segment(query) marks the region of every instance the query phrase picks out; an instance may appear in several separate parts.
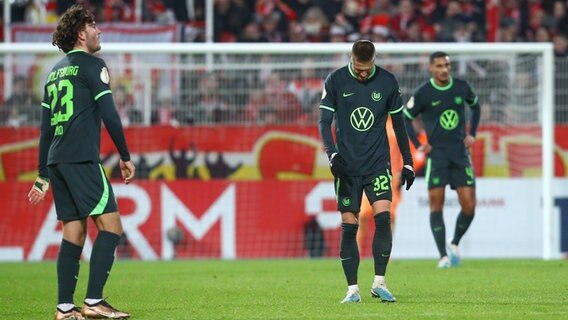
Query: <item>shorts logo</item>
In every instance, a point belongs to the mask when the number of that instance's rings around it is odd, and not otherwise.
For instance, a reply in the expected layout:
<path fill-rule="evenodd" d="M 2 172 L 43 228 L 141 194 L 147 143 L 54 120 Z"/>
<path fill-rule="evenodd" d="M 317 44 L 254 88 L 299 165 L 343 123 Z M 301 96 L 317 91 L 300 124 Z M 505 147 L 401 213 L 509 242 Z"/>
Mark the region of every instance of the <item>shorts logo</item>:
<path fill-rule="evenodd" d="M 458 126 L 459 122 L 459 117 L 458 113 L 454 110 L 450 109 L 444 111 L 441 115 L 439 120 L 441 127 L 445 129 L 446 130 L 452 130 L 456 128 Z"/>
<path fill-rule="evenodd" d="M 346 207 L 348 207 L 351 203 L 351 202 L 350 198 L 343 198 L 342 201 L 342 205 Z"/>
<path fill-rule="evenodd" d="M 365 131 L 369 130 L 372 126 L 374 122 L 374 116 L 371 110 L 365 107 L 358 107 L 351 113 L 350 117 L 350 121 L 353 128 L 358 131 Z"/>
<path fill-rule="evenodd" d="M 458 104 L 459 105 L 463 103 L 463 101 L 462 97 L 458 96 L 454 98 L 454 99 L 455 104 Z"/>
<path fill-rule="evenodd" d="M 439 177 L 433 177 L 432 180 L 432 184 L 436 185 L 440 184 L 440 180 Z"/>
<path fill-rule="evenodd" d="M 377 91 L 374 91 L 371 96 L 372 100 L 377 101 L 377 102 L 381 100 L 381 93 Z"/>

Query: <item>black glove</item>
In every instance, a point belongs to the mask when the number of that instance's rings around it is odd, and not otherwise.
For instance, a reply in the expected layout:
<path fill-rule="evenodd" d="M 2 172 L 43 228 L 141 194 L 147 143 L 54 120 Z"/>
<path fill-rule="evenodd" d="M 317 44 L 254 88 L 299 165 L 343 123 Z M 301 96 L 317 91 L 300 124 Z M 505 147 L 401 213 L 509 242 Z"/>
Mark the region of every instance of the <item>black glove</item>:
<path fill-rule="evenodd" d="M 343 157 L 339 154 L 338 153 L 334 153 L 330 158 L 330 159 L 329 163 L 332 174 L 336 177 L 340 177 L 345 175 L 347 168 L 347 164 Z"/>
<path fill-rule="evenodd" d="M 401 185 L 404 186 L 406 182 L 406 190 L 409 190 L 413 183 L 415 179 L 415 173 L 411 165 L 404 165 L 400 176 Z"/>

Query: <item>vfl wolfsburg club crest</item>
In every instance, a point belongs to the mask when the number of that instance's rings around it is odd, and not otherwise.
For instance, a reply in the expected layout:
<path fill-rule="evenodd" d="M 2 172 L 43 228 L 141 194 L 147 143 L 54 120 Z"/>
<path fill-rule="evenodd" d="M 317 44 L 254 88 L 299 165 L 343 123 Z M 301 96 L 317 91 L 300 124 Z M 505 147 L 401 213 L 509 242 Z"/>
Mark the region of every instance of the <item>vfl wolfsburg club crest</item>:
<path fill-rule="evenodd" d="M 455 110 L 449 109 L 443 112 L 440 117 L 439 121 L 442 128 L 446 130 L 452 130 L 456 128 L 458 126 L 459 122 L 459 116 L 458 114 Z"/>
<path fill-rule="evenodd" d="M 374 91 L 371 96 L 372 100 L 377 101 L 377 102 L 381 100 L 381 93 L 377 91 Z"/>
<path fill-rule="evenodd" d="M 346 207 L 348 207 L 351 203 L 351 202 L 350 198 L 343 198 L 342 201 L 342 205 Z"/>
<path fill-rule="evenodd" d="M 353 128 L 358 131 L 365 131 L 369 130 L 372 126 L 374 122 L 374 116 L 371 110 L 365 107 L 358 107 L 351 113 L 350 118 L 350 122 Z"/>
<path fill-rule="evenodd" d="M 463 100 L 461 96 L 458 96 L 454 98 L 455 105 L 456 104 L 462 104 Z"/>

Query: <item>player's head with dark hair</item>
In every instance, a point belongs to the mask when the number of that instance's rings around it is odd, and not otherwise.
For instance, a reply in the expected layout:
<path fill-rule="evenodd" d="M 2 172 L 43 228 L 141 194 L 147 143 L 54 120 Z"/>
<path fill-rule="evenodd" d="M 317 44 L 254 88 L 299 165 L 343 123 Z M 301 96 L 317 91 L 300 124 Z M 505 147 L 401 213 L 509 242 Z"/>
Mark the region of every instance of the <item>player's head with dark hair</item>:
<path fill-rule="evenodd" d="M 375 46 L 371 41 L 367 40 L 358 40 L 353 44 L 351 53 L 353 58 L 359 62 L 365 63 L 366 62 L 374 61 L 375 57 Z"/>
<path fill-rule="evenodd" d="M 368 40 L 358 40 L 353 44 L 351 52 L 351 58 L 350 71 L 354 77 L 361 81 L 365 81 L 368 77 L 374 73 L 375 63 L 375 57 L 376 53 L 374 44 Z"/>
<path fill-rule="evenodd" d="M 429 70 L 433 78 L 437 85 L 444 86 L 450 82 L 451 78 L 451 68 L 450 59 L 447 53 L 440 51 L 435 51 L 430 56 Z"/>
<path fill-rule="evenodd" d="M 446 53 L 442 51 L 437 51 L 435 52 L 434 52 L 430 55 L 429 60 L 430 64 L 434 63 L 434 61 L 438 58 L 443 58 L 448 57 L 450 56 Z"/>
<path fill-rule="evenodd" d="M 88 25 L 94 25 L 95 21 L 94 16 L 91 12 L 80 5 L 74 5 L 67 9 L 60 18 L 52 38 L 52 44 L 56 46 L 66 53 L 72 50 L 77 44 L 80 39 L 80 33 L 86 31 Z M 100 50 L 100 43 L 99 48 Z"/>

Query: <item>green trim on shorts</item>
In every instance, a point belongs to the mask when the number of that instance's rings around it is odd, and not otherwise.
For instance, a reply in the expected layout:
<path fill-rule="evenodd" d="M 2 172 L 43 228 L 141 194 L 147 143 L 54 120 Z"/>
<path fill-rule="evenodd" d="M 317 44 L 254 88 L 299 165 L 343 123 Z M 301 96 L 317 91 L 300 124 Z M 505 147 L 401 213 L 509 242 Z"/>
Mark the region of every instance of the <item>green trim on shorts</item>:
<path fill-rule="evenodd" d="M 337 178 L 337 181 L 335 187 L 336 202 L 339 203 L 339 194 L 338 196 L 340 182 L 340 178 Z"/>
<path fill-rule="evenodd" d="M 101 164 L 99 162 L 100 173 L 101 171 L 101 176 L 103 184 L 103 193 L 99 202 L 89 215 L 98 215 L 102 214 L 108 202 L 109 198 L 109 188 L 104 171 L 104 170 Z"/>

